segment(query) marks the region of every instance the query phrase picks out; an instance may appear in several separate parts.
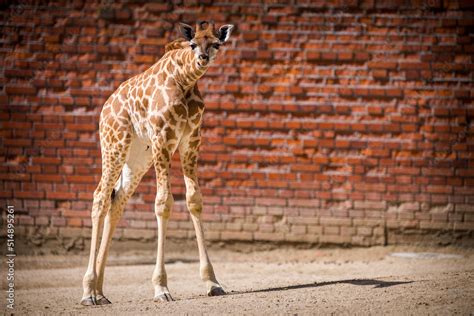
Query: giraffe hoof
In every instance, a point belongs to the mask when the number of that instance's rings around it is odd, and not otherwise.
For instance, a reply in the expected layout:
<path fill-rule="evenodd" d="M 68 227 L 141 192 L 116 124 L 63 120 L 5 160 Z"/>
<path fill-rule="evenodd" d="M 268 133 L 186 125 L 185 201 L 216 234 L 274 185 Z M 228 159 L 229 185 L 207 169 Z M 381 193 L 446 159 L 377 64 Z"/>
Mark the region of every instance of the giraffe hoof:
<path fill-rule="evenodd" d="M 91 296 L 89 297 L 83 298 L 81 301 L 81 305 L 86 306 L 90 306 L 97 305 L 97 301 L 96 301 L 95 297 Z"/>
<path fill-rule="evenodd" d="M 220 287 L 212 287 L 210 291 L 208 292 L 208 296 L 221 296 L 226 294 L 224 290 Z"/>
<path fill-rule="evenodd" d="M 163 293 L 165 294 L 161 294 L 154 297 L 154 302 L 159 302 L 174 301 L 174 300 L 169 293 Z"/>
<path fill-rule="evenodd" d="M 103 295 L 100 299 L 96 300 L 96 304 L 99 305 L 103 305 L 112 304 L 111 301 L 110 301 L 104 296 Z"/>

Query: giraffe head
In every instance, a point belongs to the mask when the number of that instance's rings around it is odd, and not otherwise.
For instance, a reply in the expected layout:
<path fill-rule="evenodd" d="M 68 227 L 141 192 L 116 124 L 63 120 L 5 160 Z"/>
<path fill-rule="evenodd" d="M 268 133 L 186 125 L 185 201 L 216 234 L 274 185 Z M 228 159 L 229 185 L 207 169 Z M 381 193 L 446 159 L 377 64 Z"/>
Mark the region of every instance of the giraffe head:
<path fill-rule="evenodd" d="M 181 31 L 188 42 L 196 57 L 196 62 L 199 67 L 204 67 L 211 63 L 215 58 L 220 46 L 226 42 L 229 38 L 234 25 L 228 24 L 221 26 L 217 32 L 214 28 L 214 24 L 206 21 L 196 23 L 196 30 L 189 25 L 180 22 Z"/>

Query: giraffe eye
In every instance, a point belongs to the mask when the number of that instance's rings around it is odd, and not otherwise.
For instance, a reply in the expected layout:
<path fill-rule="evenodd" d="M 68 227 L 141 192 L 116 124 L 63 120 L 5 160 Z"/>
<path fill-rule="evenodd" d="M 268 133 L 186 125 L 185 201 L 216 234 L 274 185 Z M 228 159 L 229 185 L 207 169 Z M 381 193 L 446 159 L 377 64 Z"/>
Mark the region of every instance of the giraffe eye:
<path fill-rule="evenodd" d="M 193 50 L 197 47 L 197 44 L 193 43 L 191 43 L 190 46 Z"/>
<path fill-rule="evenodd" d="M 220 48 L 220 44 L 219 43 L 215 43 L 211 46 L 215 49 L 219 49 Z"/>

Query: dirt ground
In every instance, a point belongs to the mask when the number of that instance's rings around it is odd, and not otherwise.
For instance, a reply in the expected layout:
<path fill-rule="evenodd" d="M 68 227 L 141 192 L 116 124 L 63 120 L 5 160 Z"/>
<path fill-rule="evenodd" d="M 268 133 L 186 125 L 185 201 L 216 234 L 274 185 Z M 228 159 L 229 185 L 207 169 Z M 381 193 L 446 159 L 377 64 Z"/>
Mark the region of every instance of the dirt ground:
<path fill-rule="evenodd" d="M 16 259 L 15 307 L 13 311 L 16 315 L 37 314 L 164 314 L 211 314 L 215 315 L 232 314 L 440 314 L 456 314 L 469 315 L 474 313 L 474 249 L 453 248 L 385 247 L 343 249 L 297 249 L 288 246 L 264 248 L 257 251 L 243 247 L 211 247 L 210 254 L 217 275 L 229 295 L 218 297 L 206 297 L 204 284 L 199 279 L 199 266 L 196 249 L 177 245 L 168 245 L 166 256 L 169 289 L 176 301 L 165 303 L 153 303 L 153 289 L 150 281 L 154 265 L 155 255 L 154 246 L 150 244 L 149 250 L 129 250 L 135 248 L 116 249 L 111 255 L 105 278 L 105 294 L 112 301 L 113 305 L 86 307 L 79 305 L 82 292 L 81 283 L 87 260 L 87 253 L 67 254 L 19 255 Z M 5 290 L 5 269 L 2 265 L 2 285 Z M 4 309 L 6 299 L 2 299 L 2 309 L 9 315 L 11 310 Z"/>

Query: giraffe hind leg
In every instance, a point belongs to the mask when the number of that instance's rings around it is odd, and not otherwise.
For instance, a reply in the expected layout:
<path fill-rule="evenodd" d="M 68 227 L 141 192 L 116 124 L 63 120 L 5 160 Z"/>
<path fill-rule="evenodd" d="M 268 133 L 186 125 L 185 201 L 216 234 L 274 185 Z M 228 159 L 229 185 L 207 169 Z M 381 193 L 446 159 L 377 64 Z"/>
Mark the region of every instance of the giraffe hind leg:
<path fill-rule="evenodd" d="M 117 178 L 124 163 L 121 158 L 116 160 L 112 159 L 113 163 L 109 164 L 106 170 L 104 170 L 99 184 L 94 194 L 94 201 L 91 215 L 92 223 L 92 228 L 90 254 L 88 268 L 83 279 L 83 287 L 84 291 L 81 303 L 83 305 L 97 305 L 96 295 L 97 275 L 96 270 L 97 252 L 100 242 L 100 236 L 104 226 L 104 219 L 110 211 L 112 201 L 111 196 L 112 191 Z M 109 156 L 109 158 L 103 158 L 106 164 L 110 163 L 110 156 L 105 153 L 105 156 Z"/>
<path fill-rule="evenodd" d="M 132 138 L 128 157 L 114 188 L 111 194 L 111 207 L 105 218 L 103 234 L 97 258 L 97 265 L 96 301 L 97 305 L 103 305 L 112 303 L 104 296 L 103 289 L 105 267 L 114 231 L 124 211 L 126 203 L 135 191 L 143 176 L 150 167 L 152 160 L 151 152 L 145 152 L 144 147 L 139 140 Z"/>

